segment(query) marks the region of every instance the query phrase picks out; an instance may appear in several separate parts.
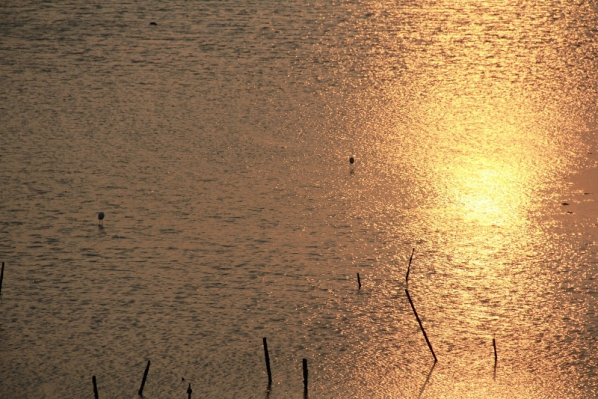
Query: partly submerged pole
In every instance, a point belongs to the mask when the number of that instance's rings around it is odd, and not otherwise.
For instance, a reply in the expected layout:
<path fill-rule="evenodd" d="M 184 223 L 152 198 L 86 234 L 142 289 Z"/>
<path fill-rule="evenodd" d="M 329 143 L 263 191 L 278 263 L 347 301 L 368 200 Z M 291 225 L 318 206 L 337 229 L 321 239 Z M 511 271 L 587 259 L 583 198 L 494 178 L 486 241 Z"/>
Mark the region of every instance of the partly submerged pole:
<path fill-rule="evenodd" d="M 94 391 L 94 397 L 95 399 L 99 399 L 98 391 L 97 386 L 96 375 L 92 376 L 93 387 Z"/>
<path fill-rule="evenodd" d="M 0 295 L 1 297 L 2 288 L 2 284 L 4 268 L 5 263 L 3 261 L 1 266 L 0 273 Z"/>
<path fill-rule="evenodd" d="M 304 358 L 303 361 L 303 374 L 304 392 L 304 396 L 307 396 L 308 388 L 308 372 L 307 359 Z"/>
<path fill-rule="evenodd" d="M 144 385 L 145 385 L 150 366 L 150 361 L 149 359 L 144 373 L 144 375 L 142 381 L 141 386 L 138 392 L 139 396 L 143 396 L 142 391 L 143 393 Z"/>
<path fill-rule="evenodd" d="M 412 309 L 421 329 L 427 344 L 434 358 L 434 361 L 437 362 L 437 358 L 435 354 L 431 344 L 428 338 L 424 328 L 418 315 L 415 308 L 411 298 L 407 289 L 405 289 L 406 294 Z"/>
<path fill-rule="evenodd" d="M 272 377 L 271 373 L 270 360 L 268 351 L 267 340 L 265 336 L 263 339 L 263 343 L 265 358 L 266 366 L 268 377 L 268 389 L 270 389 L 272 382 Z"/>
<path fill-rule="evenodd" d="M 188 395 L 188 399 L 191 399 L 192 389 L 191 390 L 191 385 L 190 382 L 187 390 Z"/>
<path fill-rule="evenodd" d="M 357 273 L 358 289 L 359 291 L 361 288 L 361 284 L 360 275 L 361 274 Z"/>
<path fill-rule="evenodd" d="M 410 269 L 410 268 L 412 261 L 415 249 L 414 247 L 412 250 L 412 252 L 409 260 L 408 267 L 406 274 L 406 284 L 408 284 Z"/>
<path fill-rule="evenodd" d="M 496 380 L 497 368 L 497 354 L 496 341 L 494 337 L 493 336 L 492 344 L 493 342 L 494 354 L 495 361 L 494 364 L 494 380 Z"/>

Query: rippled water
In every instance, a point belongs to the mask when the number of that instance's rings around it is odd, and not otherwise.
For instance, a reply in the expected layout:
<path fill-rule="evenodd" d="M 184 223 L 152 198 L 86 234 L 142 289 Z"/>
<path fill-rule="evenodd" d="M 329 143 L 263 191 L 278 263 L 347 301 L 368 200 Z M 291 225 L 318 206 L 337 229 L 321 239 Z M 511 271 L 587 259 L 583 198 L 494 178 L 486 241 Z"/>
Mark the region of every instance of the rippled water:
<path fill-rule="evenodd" d="M 0 6 L 0 261 L 6 262 L 0 306 L 0 398 L 92 398 L 92 374 L 97 377 L 100 398 L 136 398 L 147 359 L 151 362 L 144 398 L 184 398 L 189 382 L 196 398 L 303 398 L 301 359 L 309 359 L 309 398 L 592 398 L 598 396 L 597 318 L 598 152 L 598 8 L 595 2 L 471 1 L 355 1 L 271 2 L 267 1 L 77 2 L 9 2 Z M 414 247 L 408 288 L 439 361 L 435 364 L 405 295 L 405 272 Z M 261 337 L 268 337 L 274 384 L 268 393 Z M 106 212 L 103 229 L 97 225 L 98 211 Z M 494 361 L 492 338 L 496 339 L 498 362 Z M 363 287 L 357 291 L 356 273 L 360 273 Z"/>

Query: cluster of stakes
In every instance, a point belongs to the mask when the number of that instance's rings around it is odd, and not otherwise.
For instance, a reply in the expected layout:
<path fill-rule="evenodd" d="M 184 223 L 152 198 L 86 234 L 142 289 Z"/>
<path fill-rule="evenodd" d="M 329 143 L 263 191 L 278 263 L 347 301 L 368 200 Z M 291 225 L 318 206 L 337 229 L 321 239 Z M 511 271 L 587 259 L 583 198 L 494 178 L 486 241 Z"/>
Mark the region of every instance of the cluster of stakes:
<path fill-rule="evenodd" d="M 434 363 L 422 388 L 420 395 L 421 396 L 437 362 L 437 358 L 411 298 L 407 287 L 405 293 L 431 353 L 434 359 Z M 272 378 L 269 355 L 267 343 L 267 340 L 264 336 L 263 343 L 268 381 L 267 391 L 270 392 L 272 382 Z M 303 359 L 303 371 L 304 397 L 307 398 L 308 394 L 308 374 L 307 359 Z M 150 366 L 150 361 L 148 361 L 138 393 L 141 397 L 143 392 Z M 497 356 L 496 341 L 493 337 L 492 342 L 494 353 L 494 378 L 496 378 L 496 371 L 498 358 Z M 409 261 L 406 273 L 406 285 L 408 288 L 410 269 L 412 262 L 415 248 L 413 248 Z M 94 375 L 92 379 L 94 394 L 95 399 L 99 399 L 96 376 Z M 2 262 L 0 273 L 0 299 L 2 295 L 2 285 L 5 263 Z M 99 212 L 98 217 L 99 225 L 103 227 L 103 220 L 105 216 L 104 212 Z M 358 291 L 362 287 L 360 275 L 361 274 L 357 273 Z M 187 390 L 188 398 L 191 399 L 192 391 L 190 382 Z M 355 159 L 352 155 L 349 159 L 351 165 L 355 163 Z"/>
<path fill-rule="evenodd" d="M 434 359 L 434 363 L 428 374 L 425 382 L 420 391 L 420 398 L 426 387 L 438 360 L 417 311 L 407 288 L 406 287 L 405 292 L 410 305 L 421 330 L 428 347 Z M 272 381 L 272 375 L 267 340 L 264 336 L 263 341 L 264 355 L 268 379 L 268 383 L 267 387 L 268 397 L 271 389 Z M 304 398 L 308 399 L 308 372 L 307 359 L 302 359 L 303 372 Z M 498 359 L 497 354 L 496 341 L 493 336 L 492 342 L 494 353 L 494 379 L 496 379 L 496 372 Z M 408 288 L 410 270 L 413 258 L 415 252 L 415 248 L 413 248 L 409 261 L 406 273 L 406 285 Z M 150 360 L 148 362 L 139 391 L 139 395 L 142 395 L 143 388 L 146 380 L 150 365 Z M 98 399 L 96 383 L 96 377 L 93 376 L 95 399 Z M 361 274 L 357 273 L 358 291 L 362 287 L 360 275 Z M 191 384 L 187 389 L 188 399 L 191 399 Z M 1 283 L 1 274 L 0 281 Z"/>
<path fill-rule="evenodd" d="M 149 359 L 146 367 L 143 377 L 140 388 L 138 392 L 139 396 L 143 396 L 143 391 L 147 378 L 150 366 L 151 361 Z M 94 393 L 94 397 L 95 399 L 99 399 L 99 395 L 97 385 L 97 380 L 95 374 L 92 378 L 93 387 Z M 190 382 L 187 389 L 188 399 L 191 399 L 192 391 Z"/>
<path fill-rule="evenodd" d="M 267 343 L 267 339 L 265 336 L 263 339 L 263 344 L 265 359 L 266 367 L 268 378 L 267 392 L 269 393 L 271 389 L 272 381 L 272 377 L 270 363 L 269 353 Z M 303 374 L 304 394 L 304 398 L 308 398 L 308 370 L 307 359 L 303 358 L 302 360 Z"/>
<path fill-rule="evenodd" d="M 267 390 L 268 395 L 271 389 L 272 381 L 272 377 L 270 363 L 269 353 L 267 343 L 267 338 L 263 337 L 263 344 L 265 356 L 265 359 L 268 377 L 268 383 Z M 303 371 L 304 395 L 303 397 L 307 399 L 308 395 L 308 372 L 307 359 L 302 359 Z M 139 396 L 143 396 L 143 390 L 146 382 L 150 367 L 151 362 L 152 361 L 148 360 L 147 364 L 140 387 L 138 392 Z M 92 378 L 94 397 L 95 399 L 99 399 L 99 396 L 97 384 L 97 379 L 95 375 Z M 188 399 L 191 399 L 192 391 L 190 382 L 187 389 Z"/>
<path fill-rule="evenodd" d="M 437 362 L 437 358 L 434 351 L 431 343 L 422 324 L 421 320 L 416 310 L 408 289 L 406 287 L 405 291 L 407 298 L 427 344 L 434 359 L 434 363 L 422 388 L 421 395 L 426 386 L 434 368 Z M 271 392 L 272 378 L 267 340 L 264 336 L 263 343 L 266 367 L 268 379 L 267 393 Z M 308 390 L 308 372 L 307 359 L 303 359 L 303 373 L 304 397 L 307 398 Z M 138 394 L 142 396 L 143 391 L 147 378 L 150 366 L 150 361 L 148 360 L 141 384 Z M 494 379 L 496 379 L 497 360 L 498 360 L 496 344 L 496 340 L 493 336 L 492 342 L 494 353 Z M 409 275 L 415 249 L 414 247 L 411 254 L 406 273 L 406 285 L 408 288 L 409 280 Z M 2 262 L 0 273 L 0 299 L 2 295 L 2 286 L 5 264 L 6 263 Z M 95 399 L 99 399 L 96 376 L 94 375 L 92 379 Z M 358 291 L 362 287 L 360 275 L 361 274 L 357 273 Z M 188 399 L 191 399 L 192 390 L 190 382 L 187 391 Z M 103 218 L 103 213 L 101 213 L 100 222 Z"/>
<path fill-rule="evenodd" d="M 420 319 L 417 312 L 410 295 L 407 287 L 405 291 L 407 297 L 413 312 L 424 336 L 426 342 L 434 359 L 434 363 L 437 363 L 437 358 Z M 496 370 L 498 357 L 497 356 L 496 341 L 494 337 L 493 338 L 492 343 L 494 351 L 494 356 L 495 360 L 494 365 L 494 378 L 496 378 Z M 409 260 L 408 267 L 406 273 L 406 285 L 408 288 L 409 282 L 409 275 L 415 249 L 414 247 Z M 359 289 L 361 286 L 360 279 L 358 273 L 358 279 Z"/>

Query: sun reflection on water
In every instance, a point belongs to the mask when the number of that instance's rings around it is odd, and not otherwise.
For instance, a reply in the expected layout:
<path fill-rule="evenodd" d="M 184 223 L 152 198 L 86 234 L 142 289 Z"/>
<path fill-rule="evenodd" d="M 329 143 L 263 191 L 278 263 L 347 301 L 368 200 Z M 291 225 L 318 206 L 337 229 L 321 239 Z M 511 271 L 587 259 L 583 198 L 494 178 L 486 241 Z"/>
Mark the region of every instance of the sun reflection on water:
<path fill-rule="evenodd" d="M 446 121 L 437 132 L 437 141 L 452 141 L 451 146 L 434 170 L 446 170 L 444 174 L 434 177 L 445 184 L 444 199 L 447 203 L 447 212 L 462 214 L 465 222 L 481 225 L 493 225 L 505 228 L 516 227 L 525 222 L 532 203 L 530 196 L 541 183 L 538 179 L 538 175 L 547 172 L 539 169 L 537 159 L 538 148 L 533 145 L 534 139 L 530 136 L 535 132 L 523 132 L 515 126 L 489 117 L 477 109 L 479 105 L 469 103 L 469 107 L 476 107 L 470 115 L 458 115 Z M 507 108 L 503 115 L 512 116 Z"/>
<path fill-rule="evenodd" d="M 578 136 L 586 122 L 583 116 L 593 101 L 579 101 L 583 93 L 595 96 L 582 81 L 588 61 L 573 55 L 580 51 L 591 52 L 588 37 L 593 37 L 583 22 L 596 18 L 585 6 L 552 5 L 534 6 L 525 2 L 439 2 L 404 6 L 400 11 L 388 4 L 373 6 L 378 17 L 359 22 L 363 42 L 377 43 L 378 51 L 370 51 L 371 69 L 385 79 L 384 101 L 376 89 L 354 101 L 374 110 L 362 125 L 364 132 L 360 152 L 383 159 L 359 171 L 360 193 L 377 199 L 365 205 L 378 214 L 404 255 L 417 246 L 417 256 L 409 288 L 424 317 L 424 324 L 441 360 L 427 380 L 428 367 L 421 366 L 419 372 L 427 382 L 424 397 L 582 397 L 571 379 L 561 377 L 561 370 L 572 353 L 557 348 L 575 327 L 568 316 L 580 308 L 563 308 L 568 297 L 557 290 L 562 251 L 551 228 L 560 205 L 555 197 L 564 176 L 576 167 L 575 156 L 585 145 Z M 501 352 L 495 381 L 492 376 L 491 339 L 496 334 Z M 389 265 L 387 271 L 396 281 L 402 278 L 404 263 Z M 385 303 L 384 294 L 397 295 L 396 286 L 389 285 L 375 300 Z M 416 335 L 411 343 L 427 358 L 426 348 Z M 384 386 L 392 396 L 406 395 L 402 387 Z M 406 324 L 411 322 L 409 310 L 402 309 L 396 317 Z M 400 363 L 407 354 L 397 352 L 391 363 Z"/>

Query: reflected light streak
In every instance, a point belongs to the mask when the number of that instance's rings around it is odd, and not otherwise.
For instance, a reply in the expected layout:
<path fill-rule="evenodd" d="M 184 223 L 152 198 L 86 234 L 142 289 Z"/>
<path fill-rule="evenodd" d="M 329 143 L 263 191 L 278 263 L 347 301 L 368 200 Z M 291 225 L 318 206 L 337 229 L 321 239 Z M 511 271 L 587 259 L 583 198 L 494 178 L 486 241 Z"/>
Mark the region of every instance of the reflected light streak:
<path fill-rule="evenodd" d="M 547 244 L 552 238 L 544 226 L 555 212 L 550 200 L 572 158 L 570 154 L 581 146 L 570 139 L 582 123 L 577 116 L 583 111 L 571 108 L 572 100 L 565 95 L 577 77 L 564 67 L 569 61 L 562 58 L 567 41 L 575 39 L 573 30 L 559 30 L 564 21 L 556 18 L 552 29 L 545 28 L 547 15 L 561 15 L 551 8 L 533 7 L 523 12 L 517 3 L 442 2 L 413 8 L 401 15 L 405 22 L 400 35 L 386 37 L 383 29 L 377 31 L 382 47 L 404 46 L 404 76 L 387 86 L 390 99 L 378 118 L 377 139 L 366 139 L 365 149 L 384 143 L 389 175 L 396 177 L 386 195 L 387 208 L 406 209 L 407 225 L 397 225 L 394 235 L 404 242 L 417 243 L 419 255 L 413 282 L 413 293 L 419 297 L 430 338 L 438 348 L 439 368 L 431 370 L 421 391 L 432 397 L 459 397 L 466 392 L 473 397 L 545 397 L 548 392 L 570 390 L 548 359 L 551 350 L 533 351 L 535 342 L 545 335 L 564 336 L 570 327 L 563 320 L 560 298 L 553 294 L 551 282 L 558 279 L 546 265 L 553 257 Z M 483 356 L 494 333 L 500 336 L 504 358 L 494 376 L 491 356 Z M 375 70 L 392 71 L 396 59 L 379 50 Z M 372 191 L 384 186 L 376 175 L 369 176 Z M 514 368 L 506 372 L 503 365 Z"/>
<path fill-rule="evenodd" d="M 476 113 L 473 118 L 464 115 L 455 127 L 450 128 L 451 120 L 438 131 L 438 139 L 451 142 L 451 147 L 442 158 L 442 164 L 435 169 L 445 168 L 445 174 L 441 177 L 446 192 L 441 195 L 445 197 L 449 214 L 461 214 L 465 221 L 484 226 L 493 225 L 506 228 L 519 226 L 524 223 L 532 205 L 530 194 L 534 192 L 539 184 L 538 177 L 546 170 L 538 170 L 544 166 L 537 162 L 537 148 L 533 148 L 536 140 L 528 134 L 526 142 L 522 142 L 521 137 L 526 135 L 518 129 L 499 120 L 485 119 L 487 115 Z M 510 109 L 505 109 L 504 114 L 510 116 Z"/>

